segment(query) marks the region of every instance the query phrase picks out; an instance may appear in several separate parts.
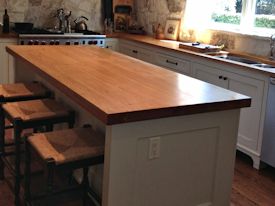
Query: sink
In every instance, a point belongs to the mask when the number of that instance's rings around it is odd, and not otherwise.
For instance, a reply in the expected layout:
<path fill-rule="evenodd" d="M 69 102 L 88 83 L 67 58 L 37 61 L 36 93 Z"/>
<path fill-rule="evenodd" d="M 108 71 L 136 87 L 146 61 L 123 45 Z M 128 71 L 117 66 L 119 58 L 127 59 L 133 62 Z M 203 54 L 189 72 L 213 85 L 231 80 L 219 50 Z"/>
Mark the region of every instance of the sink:
<path fill-rule="evenodd" d="M 261 63 L 245 58 L 231 55 L 228 55 L 224 56 L 219 56 L 219 58 L 230 60 L 235 61 L 242 63 L 248 64 L 252 65 L 250 64 L 257 65 L 255 64 L 259 65 L 261 64 Z"/>
<path fill-rule="evenodd" d="M 253 64 L 253 66 L 260 67 L 261 68 L 274 69 L 275 69 L 275 66 L 266 64 Z"/>
<path fill-rule="evenodd" d="M 270 69 L 275 69 L 275 66 L 267 64 L 266 64 L 259 62 L 246 58 L 233 55 L 227 54 L 228 55 L 218 56 L 217 56 L 218 58 L 230 60 L 242 63 L 249 64 L 249 65 L 261 68 Z"/>

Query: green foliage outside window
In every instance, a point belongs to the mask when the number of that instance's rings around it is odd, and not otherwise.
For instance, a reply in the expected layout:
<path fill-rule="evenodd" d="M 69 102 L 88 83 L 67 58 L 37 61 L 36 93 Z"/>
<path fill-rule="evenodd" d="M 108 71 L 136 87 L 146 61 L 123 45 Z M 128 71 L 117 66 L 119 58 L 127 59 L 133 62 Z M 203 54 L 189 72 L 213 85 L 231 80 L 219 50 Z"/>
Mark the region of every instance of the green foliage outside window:
<path fill-rule="evenodd" d="M 215 22 L 226 23 L 230 24 L 234 24 L 239 25 L 240 23 L 240 16 L 236 15 L 219 14 L 218 14 L 214 13 L 213 15 L 212 13 L 212 20 Z"/>
<path fill-rule="evenodd" d="M 219 14 L 214 13 L 213 15 L 212 13 L 212 19 L 214 22 L 225 23 L 229 24 L 240 25 L 240 21 L 241 19 L 239 15 L 235 15 Z M 269 28 L 275 28 L 275 19 L 271 19 L 266 17 L 256 17 L 255 21 L 255 25 L 256 27 Z"/>

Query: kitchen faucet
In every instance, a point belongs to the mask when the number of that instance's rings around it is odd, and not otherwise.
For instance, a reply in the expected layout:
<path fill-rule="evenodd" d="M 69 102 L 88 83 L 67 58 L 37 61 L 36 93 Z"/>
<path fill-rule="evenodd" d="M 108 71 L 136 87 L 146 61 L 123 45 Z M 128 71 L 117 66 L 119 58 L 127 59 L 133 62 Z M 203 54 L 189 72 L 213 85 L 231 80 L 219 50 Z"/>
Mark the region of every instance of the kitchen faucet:
<path fill-rule="evenodd" d="M 274 54 L 275 40 L 275 34 L 273 34 L 272 36 L 271 34 L 270 43 L 270 55 L 269 59 L 274 60 L 275 59 Z"/>

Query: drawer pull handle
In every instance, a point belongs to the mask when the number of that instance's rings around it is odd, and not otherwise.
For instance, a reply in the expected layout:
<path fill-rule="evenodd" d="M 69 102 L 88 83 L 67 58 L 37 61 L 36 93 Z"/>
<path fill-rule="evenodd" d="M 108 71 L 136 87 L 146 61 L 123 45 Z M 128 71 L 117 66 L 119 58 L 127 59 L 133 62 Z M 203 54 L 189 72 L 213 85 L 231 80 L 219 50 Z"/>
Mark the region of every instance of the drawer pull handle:
<path fill-rule="evenodd" d="M 167 63 L 175 65 L 179 65 L 178 64 L 177 62 L 173 62 L 168 60 L 166 60 Z"/>
<path fill-rule="evenodd" d="M 226 77 L 223 78 L 225 81 L 229 79 Z"/>
<path fill-rule="evenodd" d="M 136 50 L 132 50 L 133 53 L 137 54 L 139 52 Z"/>

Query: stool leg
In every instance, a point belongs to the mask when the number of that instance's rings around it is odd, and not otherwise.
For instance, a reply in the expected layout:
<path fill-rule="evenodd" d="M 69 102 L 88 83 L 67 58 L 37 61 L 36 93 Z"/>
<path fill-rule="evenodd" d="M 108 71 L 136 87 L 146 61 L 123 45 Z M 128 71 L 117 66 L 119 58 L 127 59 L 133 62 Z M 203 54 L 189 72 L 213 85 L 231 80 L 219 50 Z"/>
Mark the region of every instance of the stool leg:
<path fill-rule="evenodd" d="M 53 124 L 50 124 L 46 125 L 46 132 L 54 131 L 53 130 Z"/>
<path fill-rule="evenodd" d="M 86 168 L 83 168 L 83 176 L 82 183 L 81 183 L 83 187 L 83 206 L 86 206 L 87 204 L 87 196 L 89 183 L 88 180 L 88 167 L 84 167 Z"/>
<path fill-rule="evenodd" d="M 20 170 L 21 154 L 21 147 L 20 149 L 21 143 L 22 123 L 23 122 L 19 119 L 16 119 L 14 122 L 14 133 L 15 151 L 15 183 L 14 190 L 15 200 L 15 204 L 16 206 L 20 204 L 20 184 L 21 174 Z"/>
<path fill-rule="evenodd" d="M 46 197 L 47 205 L 50 205 L 50 201 L 49 201 L 51 194 L 52 196 L 53 190 L 54 173 L 54 171 L 55 161 L 52 159 L 48 159 L 47 161 L 46 180 L 47 178 L 46 182 L 47 180 Z"/>
<path fill-rule="evenodd" d="M 70 111 L 68 125 L 69 128 L 73 128 L 75 123 L 75 112 L 74 111 Z"/>
<path fill-rule="evenodd" d="M 5 166 L 2 158 L 4 157 L 5 149 L 5 117 L 4 113 L 1 102 L 0 105 L 0 180 L 3 180 L 4 178 L 4 166 Z"/>
<path fill-rule="evenodd" d="M 24 140 L 25 144 L 25 172 L 24 191 L 24 199 L 25 205 L 28 205 L 30 203 L 31 199 L 30 185 L 31 183 L 31 159 L 30 146 L 28 142 L 27 143 L 27 138 Z"/>

